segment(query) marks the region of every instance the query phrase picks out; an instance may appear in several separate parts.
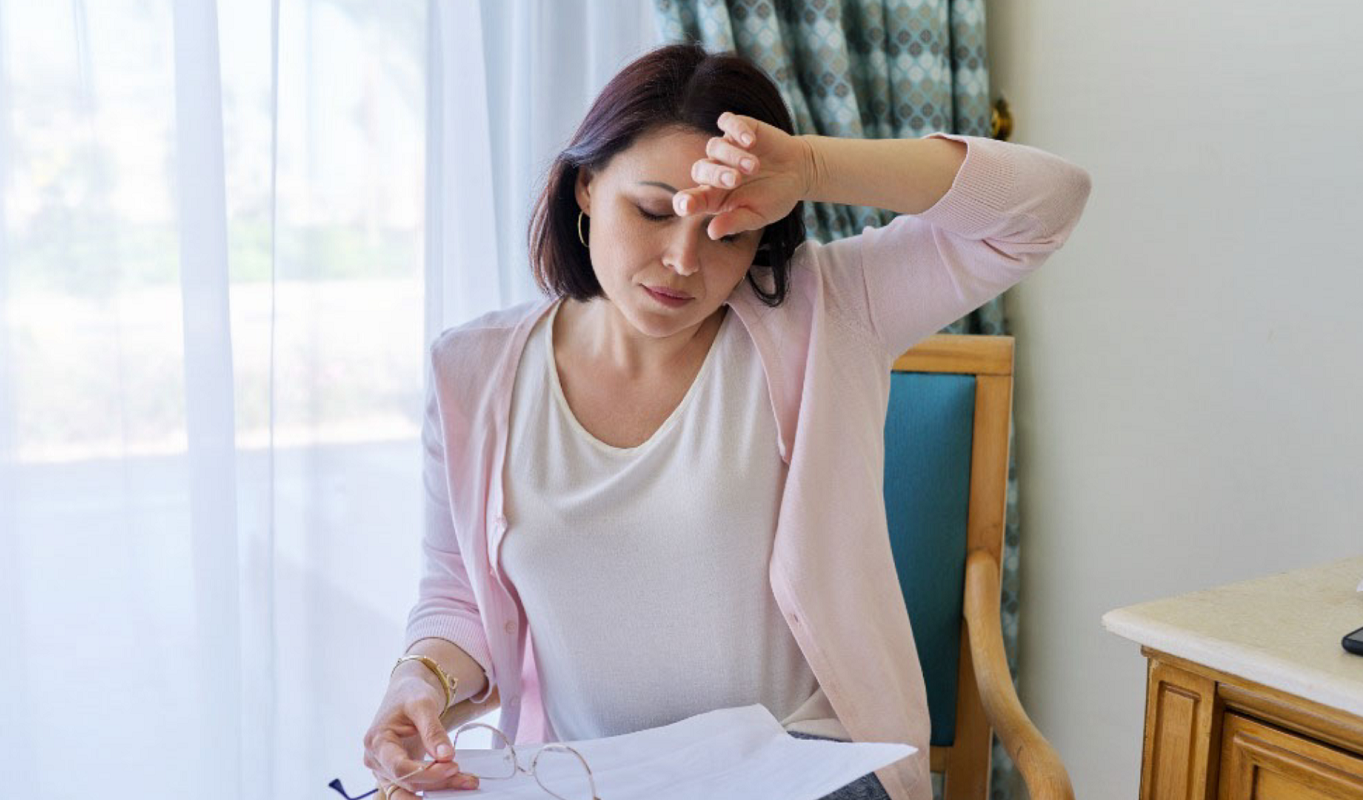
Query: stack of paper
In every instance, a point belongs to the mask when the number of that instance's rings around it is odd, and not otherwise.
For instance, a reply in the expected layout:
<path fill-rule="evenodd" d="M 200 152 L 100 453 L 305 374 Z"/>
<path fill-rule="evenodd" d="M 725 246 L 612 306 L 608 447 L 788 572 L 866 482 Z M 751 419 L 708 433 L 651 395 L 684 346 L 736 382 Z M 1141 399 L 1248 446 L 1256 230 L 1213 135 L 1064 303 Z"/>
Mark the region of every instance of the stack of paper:
<path fill-rule="evenodd" d="M 606 738 L 567 742 L 589 762 L 600 800 L 695 800 L 699 798 L 778 798 L 782 800 L 816 800 L 875 770 L 918 752 L 914 746 L 897 743 L 854 743 L 797 739 L 789 735 L 763 704 L 756 704 L 707 712 L 666 726 Z M 518 773 L 514 778 L 481 781 L 478 789 L 427 792 L 426 797 L 441 800 L 476 797 L 503 800 L 545 800 L 550 797 L 530 775 Z M 462 749 L 454 755 L 461 771 L 479 774 L 481 765 L 507 759 L 504 751 Z M 521 766 L 528 769 L 541 745 L 518 745 L 515 751 Z"/>

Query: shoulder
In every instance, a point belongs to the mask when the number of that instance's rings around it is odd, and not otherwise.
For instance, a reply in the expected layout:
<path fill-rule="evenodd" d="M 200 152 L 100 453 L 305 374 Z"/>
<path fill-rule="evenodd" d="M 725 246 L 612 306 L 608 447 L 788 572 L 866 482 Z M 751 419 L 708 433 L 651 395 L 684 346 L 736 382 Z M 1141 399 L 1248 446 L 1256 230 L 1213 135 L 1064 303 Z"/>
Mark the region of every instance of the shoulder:
<path fill-rule="evenodd" d="M 467 322 L 443 331 L 428 347 L 428 367 L 432 376 L 428 391 L 439 398 L 439 404 L 452 419 L 470 420 L 483 418 L 484 413 L 496 407 L 503 395 L 511 390 L 518 340 L 523 344 L 524 337 L 520 335 L 552 301 L 546 298 L 488 312 Z"/>
<path fill-rule="evenodd" d="M 503 385 L 499 380 L 486 380 L 491 376 L 513 368 L 512 361 L 517 353 L 517 334 L 530 324 L 551 301 L 547 297 L 487 312 L 455 327 L 447 328 L 430 345 L 426 356 L 437 385 L 445 391 L 466 393 L 492 390 Z"/>
<path fill-rule="evenodd" d="M 444 330 L 430 345 L 430 356 L 435 367 L 487 363 L 508 352 L 519 328 L 533 320 L 536 315 L 550 300 L 538 299 L 487 312 L 462 324 Z"/>

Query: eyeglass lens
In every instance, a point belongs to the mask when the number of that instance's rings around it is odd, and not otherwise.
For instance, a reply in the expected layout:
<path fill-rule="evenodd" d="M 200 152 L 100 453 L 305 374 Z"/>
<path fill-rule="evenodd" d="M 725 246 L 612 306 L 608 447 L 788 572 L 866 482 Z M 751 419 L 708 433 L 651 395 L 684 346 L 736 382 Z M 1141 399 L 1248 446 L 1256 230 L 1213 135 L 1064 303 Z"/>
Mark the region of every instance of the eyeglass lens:
<path fill-rule="evenodd" d="M 482 779 L 506 779 L 514 776 L 517 772 L 513 749 L 508 746 L 506 739 L 498 729 L 479 723 L 469 723 L 456 730 L 452 742 L 460 772 L 474 775 Z M 490 732 L 490 749 L 464 755 L 469 747 L 469 741 L 482 731 Z M 461 734 L 465 742 L 463 752 L 460 746 Z"/>
<path fill-rule="evenodd" d="M 591 778 L 587 767 L 577 754 L 569 750 L 551 744 L 543 747 L 536 755 L 533 765 L 534 775 L 538 783 L 547 792 L 560 800 L 593 800 L 594 796 Z"/>
<path fill-rule="evenodd" d="M 485 779 L 504 779 L 513 777 L 518 771 L 532 774 L 537 783 L 549 794 L 561 800 L 594 800 L 593 784 L 587 765 L 578 754 L 562 745 L 548 744 L 540 748 L 530 763 L 517 764 L 514 752 L 499 729 L 480 723 L 469 723 L 456 730 L 453 739 L 456 760 L 460 765 L 460 771 Z M 471 752 L 467 749 L 461 752 L 459 741 L 462 733 L 466 744 L 476 736 L 473 729 L 487 730 L 491 737 L 491 750 Z"/>

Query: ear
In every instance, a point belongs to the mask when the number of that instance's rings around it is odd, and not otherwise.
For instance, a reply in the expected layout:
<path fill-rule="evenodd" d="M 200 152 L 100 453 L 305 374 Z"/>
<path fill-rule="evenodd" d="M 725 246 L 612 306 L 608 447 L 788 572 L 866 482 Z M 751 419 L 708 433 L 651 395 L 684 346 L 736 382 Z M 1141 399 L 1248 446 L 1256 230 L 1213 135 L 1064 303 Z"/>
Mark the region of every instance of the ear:
<path fill-rule="evenodd" d="M 576 199 L 581 210 L 585 212 L 590 216 L 590 183 L 593 177 L 590 171 L 587 167 L 580 167 L 577 172 L 575 183 L 574 191 Z"/>

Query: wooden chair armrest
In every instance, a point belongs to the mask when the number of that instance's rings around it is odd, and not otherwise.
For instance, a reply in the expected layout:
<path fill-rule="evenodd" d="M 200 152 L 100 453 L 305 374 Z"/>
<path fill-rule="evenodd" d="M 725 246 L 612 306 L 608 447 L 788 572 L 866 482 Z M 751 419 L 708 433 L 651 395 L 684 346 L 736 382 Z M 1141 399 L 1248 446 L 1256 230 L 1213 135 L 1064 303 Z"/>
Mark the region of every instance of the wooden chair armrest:
<path fill-rule="evenodd" d="M 475 720 L 500 707 L 500 699 L 498 687 L 494 687 L 485 701 L 477 704 L 473 703 L 471 699 L 466 699 L 455 704 L 441 715 L 441 721 L 446 731 L 450 731 L 467 722 Z"/>
<path fill-rule="evenodd" d="M 1067 772 L 1057 752 L 1028 718 L 1015 692 L 1007 662 L 1000 624 L 1000 567 L 992 556 L 984 550 L 974 550 L 967 556 L 964 613 L 967 623 L 970 651 L 985 715 L 1004 747 L 1022 774 L 1032 800 L 1074 800 L 1074 792 Z"/>

